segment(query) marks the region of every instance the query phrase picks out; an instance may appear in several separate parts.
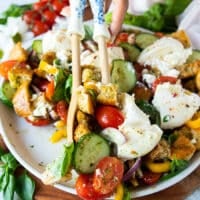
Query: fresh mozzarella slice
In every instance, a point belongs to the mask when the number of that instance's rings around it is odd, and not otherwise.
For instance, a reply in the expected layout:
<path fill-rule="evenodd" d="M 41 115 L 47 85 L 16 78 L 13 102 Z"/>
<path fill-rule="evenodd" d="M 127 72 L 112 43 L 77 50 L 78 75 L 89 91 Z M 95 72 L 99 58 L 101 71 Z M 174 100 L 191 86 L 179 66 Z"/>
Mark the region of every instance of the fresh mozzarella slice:
<path fill-rule="evenodd" d="M 195 112 L 199 109 L 200 105 L 200 98 L 197 94 L 193 93 L 190 92 L 184 89 L 180 84 L 175 84 L 165 83 L 157 86 L 154 97 L 152 102 L 155 107 L 157 108 L 160 113 L 161 117 L 161 127 L 164 129 L 172 129 L 180 126 L 190 119 L 191 119 Z"/>

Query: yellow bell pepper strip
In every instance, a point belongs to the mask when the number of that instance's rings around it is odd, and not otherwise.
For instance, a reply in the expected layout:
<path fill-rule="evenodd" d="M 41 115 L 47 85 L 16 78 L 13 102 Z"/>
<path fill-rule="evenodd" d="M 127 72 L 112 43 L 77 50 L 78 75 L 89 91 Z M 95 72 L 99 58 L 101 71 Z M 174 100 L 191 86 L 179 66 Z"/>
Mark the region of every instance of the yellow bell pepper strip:
<path fill-rule="evenodd" d="M 169 171 L 171 166 L 170 163 L 171 163 L 170 161 L 166 161 L 158 163 L 159 162 L 155 163 L 157 162 L 153 162 L 149 160 L 145 163 L 147 168 L 151 171 L 155 173 L 164 173 Z"/>
<path fill-rule="evenodd" d="M 200 128 L 200 117 L 198 118 L 193 120 L 193 119 L 190 120 L 186 122 L 186 124 L 189 128 L 193 129 L 197 129 Z"/>
<path fill-rule="evenodd" d="M 124 193 L 124 189 L 122 184 L 121 183 L 119 184 L 118 185 L 116 189 L 116 192 L 114 196 L 114 200 L 123 200 Z"/>
<path fill-rule="evenodd" d="M 55 143 L 59 141 L 63 138 L 66 137 L 66 129 L 62 129 L 55 131 L 50 138 L 50 141 L 53 143 Z"/>
<path fill-rule="evenodd" d="M 58 71 L 57 67 L 54 66 L 49 64 L 43 60 L 41 60 L 39 64 L 38 70 L 37 68 L 35 72 L 38 76 L 42 76 L 43 77 L 46 73 L 51 75 L 55 75 L 59 72 Z"/>

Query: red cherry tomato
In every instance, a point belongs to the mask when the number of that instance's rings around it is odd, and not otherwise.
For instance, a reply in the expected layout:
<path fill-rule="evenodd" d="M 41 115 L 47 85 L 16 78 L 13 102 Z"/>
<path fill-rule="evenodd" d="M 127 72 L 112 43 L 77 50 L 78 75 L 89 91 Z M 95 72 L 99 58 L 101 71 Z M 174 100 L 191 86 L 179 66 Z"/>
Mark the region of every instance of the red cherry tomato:
<path fill-rule="evenodd" d="M 169 76 L 161 76 L 157 78 L 154 82 L 152 86 L 152 90 L 155 92 L 157 85 L 167 82 L 171 82 L 169 83 L 174 84 L 177 82 L 177 78 Z"/>
<path fill-rule="evenodd" d="M 52 5 L 54 11 L 58 14 L 60 13 L 63 8 L 64 7 L 69 5 L 69 2 L 61 1 L 63 0 L 57 1 L 59 0 L 53 0 Z"/>
<path fill-rule="evenodd" d="M 32 31 L 34 34 L 36 36 L 41 34 L 44 33 L 49 30 L 49 26 L 46 24 L 40 21 L 35 21 L 34 25 L 33 23 Z"/>
<path fill-rule="evenodd" d="M 93 185 L 93 175 L 91 174 L 80 174 L 77 180 L 75 185 L 76 191 L 79 197 L 80 197 L 85 200 L 99 200 L 103 198 L 103 196 L 99 194 L 99 193 L 94 190 Z"/>
<path fill-rule="evenodd" d="M 66 122 L 68 110 L 68 107 L 66 101 L 62 100 L 60 101 L 56 104 L 56 108 L 55 108 L 57 113 L 61 120 L 64 120 L 62 121 Z"/>
<path fill-rule="evenodd" d="M 127 42 L 128 40 L 128 36 L 130 35 L 126 32 L 122 32 L 118 34 L 115 40 L 115 44 L 117 45 L 123 42 Z"/>
<path fill-rule="evenodd" d="M 27 24 L 31 24 L 35 21 L 37 20 L 41 20 L 41 14 L 38 12 L 34 10 L 27 10 L 23 15 L 23 19 Z"/>
<path fill-rule="evenodd" d="M 97 108 L 95 112 L 95 116 L 97 120 L 97 121 L 102 128 L 112 127 L 114 128 L 118 128 L 119 125 L 123 123 L 124 119 L 124 118 L 121 112 L 116 108 L 112 106 L 105 106 L 104 105 L 97 107 Z"/>
<path fill-rule="evenodd" d="M 34 11 L 35 10 L 38 11 L 42 11 L 48 8 L 49 8 L 49 6 L 48 1 L 42 1 L 34 3 L 32 7 Z"/>
<path fill-rule="evenodd" d="M 99 162 L 97 165 L 94 175 L 93 182 L 93 186 L 96 191 L 101 194 L 105 194 L 104 195 L 113 193 L 117 186 L 121 181 L 123 176 L 124 171 L 124 167 L 123 162 L 115 157 L 106 157 L 99 161 Z"/>
<path fill-rule="evenodd" d="M 27 118 L 26 117 L 26 121 L 30 123 L 34 126 L 45 126 L 50 124 L 51 122 L 51 120 L 49 119 L 44 118 L 40 118 L 32 120 L 31 120 Z"/>
<path fill-rule="evenodd" d="M 54 11 L 46 10 L 45 12 L 44 10 L 43 16 L 44 20 L 50 27 L 54 24 L 56 16 L 57 16 L 55 12 Z"/>
<path fill-rule="evenodd" d="M 143 183 L 144 183 L 148 185 L 150 185 L 154 184 L 158 182 L 162 174 L 160 173 L 156 173 L 149 171 L 145 171 L 144 170 L 142 179 Z"/>

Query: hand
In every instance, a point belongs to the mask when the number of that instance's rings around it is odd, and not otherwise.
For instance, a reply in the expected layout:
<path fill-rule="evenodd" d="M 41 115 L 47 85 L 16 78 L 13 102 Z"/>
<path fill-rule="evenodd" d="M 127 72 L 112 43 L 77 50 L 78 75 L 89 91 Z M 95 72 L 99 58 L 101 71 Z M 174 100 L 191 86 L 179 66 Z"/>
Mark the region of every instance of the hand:
<path fill-rule="evenodd" d="M 113 38 L 118 34 L 121 28 L 126 12 L 128 8 L 128 0 L 113 0 L 114 5 L 112 17 L 112 21 L 110 25 L 110 29 L 112 37 Z"/>

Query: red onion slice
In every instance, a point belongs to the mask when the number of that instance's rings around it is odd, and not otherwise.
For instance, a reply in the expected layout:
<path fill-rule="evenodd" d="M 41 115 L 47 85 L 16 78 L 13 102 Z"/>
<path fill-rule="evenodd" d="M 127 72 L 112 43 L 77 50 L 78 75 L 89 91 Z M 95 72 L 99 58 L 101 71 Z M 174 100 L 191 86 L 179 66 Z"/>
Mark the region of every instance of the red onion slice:
<path fill-rule="evenodd" d="M 141 160 L 143 160 L 141 158 L 137 158 L 137 159 L 130 169 L 129 169 L 123 177 L 122 181 L 124 182 L 130 179 L 133 173 L 139 168 L 141 164 Z"/>

